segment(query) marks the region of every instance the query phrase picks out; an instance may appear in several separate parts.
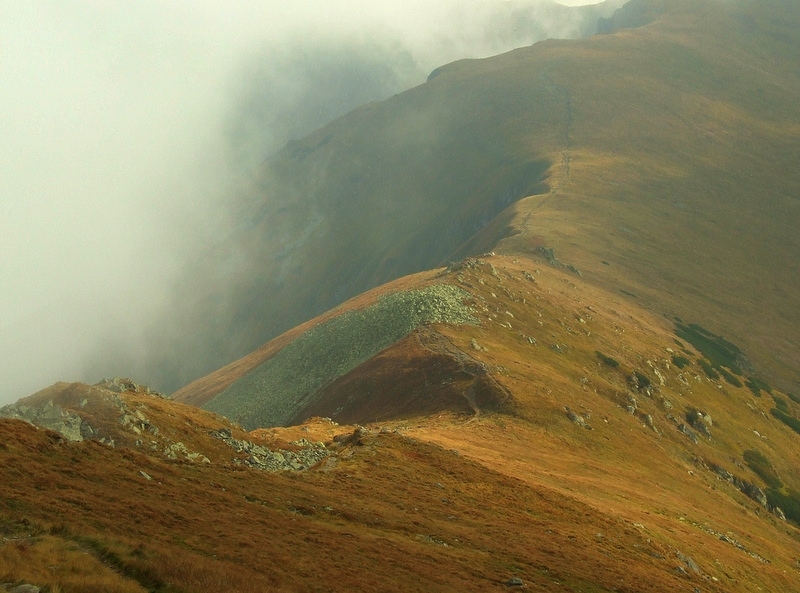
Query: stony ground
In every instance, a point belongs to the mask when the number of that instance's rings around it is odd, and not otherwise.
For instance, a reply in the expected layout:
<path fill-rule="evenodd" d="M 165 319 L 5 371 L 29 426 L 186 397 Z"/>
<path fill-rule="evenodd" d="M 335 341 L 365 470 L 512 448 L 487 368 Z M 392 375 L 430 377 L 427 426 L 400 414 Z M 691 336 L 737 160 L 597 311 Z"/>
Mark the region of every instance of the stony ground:
<path fill-rule="evenodd" d="M 367 308 L 348 311 L 316 326 L 293 341 L 268 360 L 229 386 L 204 406 L 208 410 L 233 418 L 249 429 L 286 424 L 303 408 L 313 404 L 315 395 L 320 388 L 368 360 L 421 325 L 436 323 L 464 324 L 477 322 L 470 307 L 463 302 L 471 295 L 460 288 L 444 284 L 437 284 L 420 289 L 395 292 L 384 296 Z"/>

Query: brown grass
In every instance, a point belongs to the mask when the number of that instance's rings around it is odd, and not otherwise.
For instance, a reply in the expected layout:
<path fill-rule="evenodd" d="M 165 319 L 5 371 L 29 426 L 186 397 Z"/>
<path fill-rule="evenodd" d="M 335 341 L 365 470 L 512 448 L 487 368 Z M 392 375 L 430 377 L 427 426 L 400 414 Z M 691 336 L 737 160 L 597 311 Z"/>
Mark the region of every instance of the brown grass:
<path fill-rule="evenodd" d="M 238 591 L 364 590 L 373 591 L 485 590 L 514 575 L 522 575 L 532 588 L 546 590 L 554 581 L 609 589 L 624 580 L 637 579 L 637 588 L 621 586 L 620 590 L 665 591 L 677 585 L 667 566 L 648 556 L 649 543 L 633 529 L 570 497 L 503 476 L 445 450 L 392 434 L 371 438 L 365 446 L 353 448 L 328 471 L 297 475 L 272 475 L 225 466 L 199 467 L 148 460 L 146 465 L 156 481 L 147 483 L 135 475 L 146 459 L 90 443 L 69 445 L 15 422 L 0 422 L 4 442 L 17 441 L 13 459 L 3 455 L 4 473 L 24 463 L 30 472 L 15 479 L 13 490 L 2 482 L 3 516 L 12 518 L 22 513 L 45 526 L 57 520 L 63 523 L 50 528 L 61 547 L 88 551 L 87 562 L 102 562 L 147 589 L 200 591 L 219 586 Z M 60 573 L 47 576 L 12 569 L 7 579 L 69 585 Z M 78 462 L 81 471 L 37 489 L 34 476 L 48 467 L 60 475 Z M 626 549 L 627 565 L 608 562 L 614 549 L 621 545 Z M 52 550 L 39 564 L 53 562 Z M 609 538 L 598 543 L 598 531 Z"/>
<path fill-rule="evenodd" d="M 692 347 L 685 348 L 691 364 L 679 374 L 666 348 L 678 350 L 669 320 L 676 313 L 736 342 L 763 368 L 786 384 L 797 381 L 798 321 L 791 296 L 798 294 L 796 233 L 798 177 L 790 171 L 798 151 L 796 51 L 762 41 L 733 26 L 720 11 L 701 20 L 703 35 L 677 32 L 674 20 L 577 43 L 551 41 L 492 60 L 458 63 L 407 96 L 418 115 L 435 103 L 455 108 L 494 105 L 487 118 L 459 115 L 480 125 L 460 132 L 474 138 L 481 167 L 487 157 L 483 138 L 500 139 L 497 158 L 553 162 L 547 181 L 551 191 L 518 201 L 464 248 L 495 245 L 516 256 L 489 258 L 497 273 L 487 267 L 448 276 L 474 294 L 482 325 L 426 328 L 485 365 L 501 391 L 512 396 L 478 415 L 464 407 L 467 384 L 453 378 L 453 358 L 408 339 L 329 386 L 325 406 L 307 412 L 331 416 L 352 397 L 341 422 L 380 422 L 360 446 L 348 445 L 306 473 L 266 474 L 231 463 L 237 455 L 207 433 L 227 422 L 195 408 L 133 393 L 119 396 L 158 425 L 163 437 L 206 455 L 212 463 L 170 462 L 119 426 L 119 414 L 101 390 L 63 383 L 36 395 L 36 402 L 56 398 L 66 408 L 90 400 L 79 412 L 117 443 L 116 449 L 95 442 L 71 443 L 20 422 L 0 420 L 0 575 L 5 581 L 31 581 L 54 590 L 243 591 L 493 591 L 514 575 L 537 591 L 800 591 L 800 533 L 706 469 L 706 459 L 753 483 L 765 485 L 741 460 L 746 449 L 763 453 L 787 487 L 800 491 L 798 436 L 769 415 L 771 400 L 702 376 Z M 272 305 L 293 305 L 306 279 L 357 277 L 356 285 L 373 285 L 396 272 L 406 244 L 384 255 L 342 260 L 321 242 L 309 246 L 311 265 L 298 272 Z M 352 153 L 338 148 L 391 126 L 394 114 L 371 105 L 368 125 L 354 126 L 343 120 L 333 127 L 331 170 L 340 171 L 343 181 L 324 185 L 349 195 Z M 354 427 L 316 420 L 302 426 L 233 434 L 280 446 L 302 437 L 328 441 Z M 181 392 L 181 398 L 198 404 L 280 348 L 281 340 Z M 366 196 L 381 196 L 388 212 L 417 194 L 401 175 L 413 158 L 396 162 L 388 187 L 366 183 Z M 353 254 L 396 222 L 386 215 L 386 228 L 342 210 L 347 223 L 334 231 L 353 240 L 342 248 Z M 501 170 L 485 171 L 471 158 L 444 168 L 455 179 L 463 166 L 482 177 L 469 194 L 483 199 L 506 181 Z M 692 445 L 675 424 L 690 406 L 713 417 L 712 436 Z M 529 255 L 543 242 L 584 273 L 580 278 Z M 421 150 L 420 167 L 410 167 L 420 185 L 432 177 L 447 185 L 430 155 Z M 635 390 L 627 379 L 636 370 L 659 387 L 651 396 Z M 658 431 L 623 409 L 632 395 Z M 333 299 L 330 285 L 300 304 L 309 308 Z M 586 417 L 592 431 L 569 422 L 564 406 Z M 430 274 L 401 280 L 394 288 L 434 280 Z M 597 350 L 619 361 L 618 369 L 602 365 Z M 387 286 L 343 306 L 361 307 Z M 701 572 L 690 570 L 678 554 L 692 557 Z M 436 383 L 421 381 L 414 369 L 425 370 Z M 300 225 L 308 210 L 293 205 Z M 286 342 L 315 320 L 281 338 Z"/>
<path fill-rule="evenodd" d="M 92 555 L 78 543 L 49 535 L 25 536 L 4 540 L 0 546 L 0 582 L 25 583 L 35 583 L 39 586 L 49 588 L 49 593 L 143 593 L 148 590 L 137 583 L 124 577 Z"/>

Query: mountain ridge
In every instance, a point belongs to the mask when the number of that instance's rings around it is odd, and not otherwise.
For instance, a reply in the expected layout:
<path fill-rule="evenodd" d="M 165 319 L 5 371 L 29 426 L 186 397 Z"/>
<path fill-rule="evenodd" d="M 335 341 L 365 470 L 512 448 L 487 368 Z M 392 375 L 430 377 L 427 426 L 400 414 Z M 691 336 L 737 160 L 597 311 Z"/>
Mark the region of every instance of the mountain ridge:
<path fill-rule="evenodd" d="M 240 205 L 242 222 L 236 239 L 245 251 L 235 257 L 252 263 L 225 277 L 225 284 L 197 306 L 210 320 L 207 334 L 218 350 L 238 348 L 237 358 L 277 335 L 368 289 L 401 276 L 488 251 L 529 254 L 544 246 L 553 249 L 595 283 L 639 296 L 643 304 L 662 313 L 695 320 L 742 345 L 763 374 L 786 390 L 797 389 L 798 319 L 786 298 L 800 289 L 800 276 L 790 257 L 800 249 L 794 229 L 800 183 L 792 165 L 799 153 L 798 68 L 792 53 L 798 41 L 790 26 L 797 10 L 780 4 L 720 3 L 654 3 L 666 9 L 645 26 L 580 40 L 548 40 L 492 58 L 462 61 L 444 67 L 429 82 L 379 103 L 368 104 L 290 146 L 267 162 Z M 233 317 L 213 309 L 222 300 Z M 785 22 L 777 19 L 776 7 L 787 10 Z"/>
<path fill-rule="evenodd" d="M 245 287 L 231 314 L 207 320 L 223 342 L 255 341 L 266 327 L 295 326 L 235 361 L 188 384 L 168 398 L 124 378 L 90 385 L 59 383 L 0 411 L 0 582 L 68 591 L 477 591 L 514 589 L 588 591 L 788 591 L 800 589 L 800 470 L 799 320 L 793 306 L 799 288 L 800 175 L 792 166 L 800 155 L 800 92 L 798 5 L 788 3 L 636 0 L 611 20 L 613 32 L 574 42 L 550 40 L 500 56 L 446 65 L 425 84 L 384 102 L 365 106 L 295 143 L 267 163 L 243 200 L 235 254 L 254 265 L 228 268 L 230 284 L 203 288 L 208 299 Z"/>

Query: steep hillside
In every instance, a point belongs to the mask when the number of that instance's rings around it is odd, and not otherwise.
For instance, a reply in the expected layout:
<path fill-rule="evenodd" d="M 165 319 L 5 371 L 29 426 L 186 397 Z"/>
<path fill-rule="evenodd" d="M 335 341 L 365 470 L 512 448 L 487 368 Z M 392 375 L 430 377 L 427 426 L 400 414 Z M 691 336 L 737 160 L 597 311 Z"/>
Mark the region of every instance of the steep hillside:
<path fill-rule="evenodd" d="M 232 307 L 208 323 L 219 324 L 219 352 L 298 325 L 167 398 L 123 378 L 89 385 L 59 383 L 0 411 L 0 589 L 28 583 L 54 591 L 494 591 L 524 587 L 538 591 L 744 592 L 800 590 L 800 321 L 796 313 L 800 175 L 792 166 L 800 154 L 800 7 L 786 2 L 634 0 L 602 25 L 606 34 L 582 41 L 550 41 L 494 58 L 454 63 L 433 72 L 427 84 L 344 117 L 269 160 L 242 205 L 241 225 L 229 252 L 254 266 L 227 266 L 224 281 L 204 289 Z"/>
<path fill-rule="evenodd" d="M 240 357 L 276 335 L 368 289 L 397 277 L 486 251 L 529 254 L 544 245 L 578 268 L 590 283 L 624 293 L 655 312 L 674 315 L 734 339 L 763 374 L 787 390 L 799 386 L 800 322 L 792 300 L 800 290 L 800 269 L 797 265 L 800 181 L 796 163 L 800 157 L 800 14 L 796 2 L 637 0 L 623 7 L 605 26 L 609 33 L 582 40 L 548 41 L 488 59 L 459 61 L 433 71 L 427 83 L 382 102 L 368 104 L 283 150 L 266 162 L 240 202 L 239 226 L 225 249 L 204 256 L 203 263 L 225 271 L 213 286 L 196 287 L 209 327 L 189 342 L 200 345 L 195 368 L 208 368 L 212 360 Z"/>
<path fill-rule="evenodd" d="M 774 562 L 757 548 L 788 536 L 784 551 L 793 558 L 800 549 L 800 476 L 797 472 L 800 402 L 796 396 L 782 393 L 754 374 L 739 347 L 699 326 L 652 314 L 632 299 L 586 282 L 573 268 L 542 249 L 540 260 L 489 254 L 379 288 L 277 340 L 287 349 L 297 343 L 313 367 L 318 352 L 328 352 L 330 335 L 325 327 L 343 328 L 332 315 L 364 324 L 360 331 L 349 329 L 337 339 L 380 340 L 387 327 L 376 327 L 370 310 L 378 303 L 404 303 L 390 295 L 420 293 L 427 286 L 456 286 L 472 318 L 420 323 L 369 359 L 339 357 L 336 371 L 312 389 L 299 368 L 300 395 L 270 378 L 284 374 L 275 354 L 236 371 L 230 367 L 187 387 L 175 396 L 188 400 L 200 392 L 206 407 L 224 413 L 253 428 L 285 397 L 299 405 L 283 422 L 298 423 L 314 415 L 345 423 L 378 424 L 454 450 L 486 467 L 529 483 L 544 484 L 613 516 L 625 517 L 650 534 L 660 533 L 677 547 L 699 536 L 693 555 L 717 540 L 756 560 L 729 573 L 729 590 L 751 590 L 756 565 Z M 739 538 L 742 519 L 762 538 L 745 544 Z M 404 305 L 397 305 L 390 319 L 405 317 Z M 337 351 L 350 352 L 347 341 L 337 345 Z M 437 306 L 437 300 L 413 308 Z M 209 391 L 208 384 L 226 385 Z"/>
<path fill-rule="evenodd" d="M 335 368 L 334 378 L 304 396 L 293 427 L 243 430 L 234 421 L 167 399 L 123 379 L 96 385 L 58 384 L 2 410 L 3 415 L 20 416 L 61 432 L 35 428 L 19 420 L 0 419 L 0 582 L 26 582 L 60 591 L 355 591 L 487 591 L 523 586 L 540 591 L 788 591 L 800 588 L 800 456 L 797 449 L 800 403 L 747 373 L 724 355 L 738 352 L 730 341 L 643 311 L 634 301 L 596 287 L 542 254 L 541 260 L 492 255 L 464 261 L 448 269 L 410 277 L 359 298 L 279 339 L 279 345 L 194 385 L 207 405 L 231 392 L 237 410 L 236 383 L 255 373 L 263 378 L 281 367 L 268 364 L 298 341 L 306 352 L 325 351 L 337 318 L 375 330 L 371 308 L 390 302 L 396 319 L 443 302 L 440 298 L 408 301 L 391 295 L 447 295 L 449 315 L 463 305 L 470 316 L 427 317 L 363 363 L 358 356 Z M 275 391 L 254 392 L 241 420 L 249 423 L 255 406 L 272 404 Z M 369 332 L 350 328 L 346 335 L 370 342 Z"/>

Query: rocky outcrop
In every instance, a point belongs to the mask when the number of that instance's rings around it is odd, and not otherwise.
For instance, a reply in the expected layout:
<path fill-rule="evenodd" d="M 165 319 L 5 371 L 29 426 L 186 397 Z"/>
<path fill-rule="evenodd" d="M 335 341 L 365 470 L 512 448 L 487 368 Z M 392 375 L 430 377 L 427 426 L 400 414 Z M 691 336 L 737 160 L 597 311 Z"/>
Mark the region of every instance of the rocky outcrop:
<path fill-rule="evenodd" d="M 687 436 L 694 444 L 698 444 L 699 440 L 697 433 L 684 423 L 680 423 L 677 428 L 679 432 Z"/>
<path fill-rule="evenodd" d="M 95 433 L 94 429 L 77 414 L 63 409 L 51 400 L 38 406 L 29 406 L 22 404 L 11 404 L 0 408 L 0 417 L 20 419 L 34 425 L 52 430 L 59 433 L 66 439 L 72 441 L 81 441 L 87 438 L 92 438 Z"/>
<path fill-rule="evenodd" d="M 768 501 L 766 494 L 760 487 L 750 482 L 743 480 L 729 472 L 722 467 L 714 463 L 709 463 L 708 467 L 721 478 L 733 485 L 744 494 L 765 508 L 769 508 Z"/>
<path fill-rule="evenodd" d="M 143 385 L 139 385 L 130 379 L 125 378 L 116 377 L 112 379 L 104 379 L 94 385 L 107 390 L 118 393 L 130 392 L 156 396 L 166 399 L 170 399 L 167 396 L 148 387 Z"/>
<path fill-rule="evenodd" d="M 307 469 L 329 456 L 330 452 L 323 442 L 313 443 L 304 438 L 290 443 L 298 449 L 291 451 L 281 449 L 273 450 L 246 440 L 242 440 L 234 438 L 230 429 L 224 428 L 210 432 L 210 435 L 223 441 L 235 451 L 244 455 L 233 462 L 261 470 L 273 472 L 288 470 L 298 471 Z"/>

